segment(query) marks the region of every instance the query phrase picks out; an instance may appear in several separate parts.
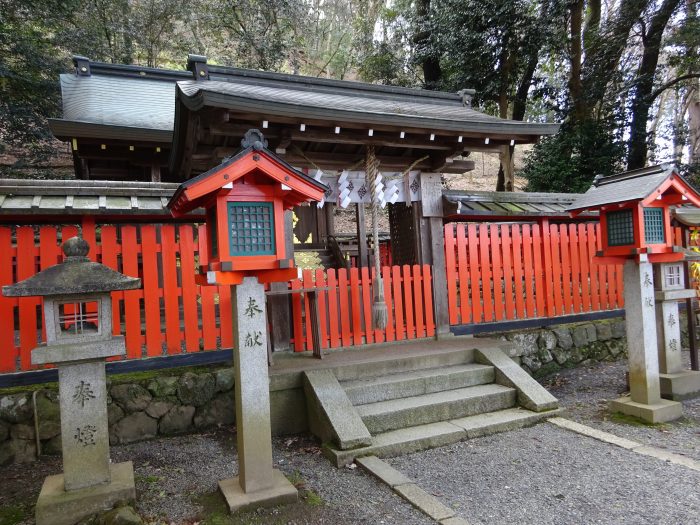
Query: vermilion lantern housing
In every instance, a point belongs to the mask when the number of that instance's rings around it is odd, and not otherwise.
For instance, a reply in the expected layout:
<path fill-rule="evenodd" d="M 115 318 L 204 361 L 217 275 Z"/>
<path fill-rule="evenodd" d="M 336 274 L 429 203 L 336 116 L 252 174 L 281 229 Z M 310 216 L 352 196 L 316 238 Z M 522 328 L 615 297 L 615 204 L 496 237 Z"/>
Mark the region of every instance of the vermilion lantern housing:
<path fill-rule="evenodd" d="M 598 176 L 589 190 L 575 201 L 568 210 L 573 217 L 587 210 L 598 210 L 600 215 L 602 250 L 597 253 L 598 262 L 620 263 L 627 259 L 639 259 L 640 255 L 647 254 L 649 262 L 670 262 L 683 260 L 684 252 L 673 244 L 673 234 L 671 225 L 670 208 L 686 204 L 700 205 L 700 195 L 671 166 L 654 166 L 647 168 L 630 171 L 607 177 Z"/>
<path fill-rule="evenodd" d="M 180 217 L 197 208 L 203 207 L 206 211 L 207 247 L 208 266 L 199 269 L 206 275 L 206 284 L 240 284 L 245 275 L 256 275 L 260 282 L 287 281 L 297 276 L 292 255 L 285 252 L 284 211 L 305 202 L 321 200 L 328 188 L 323 184 L 295 169 L 266 148 L 267 142 L 258 130 L 249 130 L 241 142 L 242 150 L 216 167 L 181 184 L 167 205 L 174 217 Z"/>

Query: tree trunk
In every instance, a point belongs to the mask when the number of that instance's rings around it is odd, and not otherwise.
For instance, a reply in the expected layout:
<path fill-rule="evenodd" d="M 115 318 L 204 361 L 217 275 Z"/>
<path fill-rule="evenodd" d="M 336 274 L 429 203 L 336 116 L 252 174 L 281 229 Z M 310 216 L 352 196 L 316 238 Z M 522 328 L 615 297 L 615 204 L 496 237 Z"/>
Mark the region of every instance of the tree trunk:
<path fill-rule="evenodd" d="M 584 119 L 586 108 L 585 102 L 583 98 L 582 79 L 582 62 L 583 58 L 582 41 L 582 24 L 584 3 L 583 0 L 578 0 L 570 5 L 571 12 L 570 31 L 570 75 L 568 83 L 569 90 L 573 111 L 573 120 L 578 123 Z"/>
<path fill-rule="evenodd" d="M 663 33 L 670 18 L 680 4 L 680 0 L 664 0 L 660 8 L 654 15 L 649 25 L 647 33 L 642 37 L 644 48 L 642 59 L 637 72 L 637 82 L 632 105 L 632 119 L 630 127 L 630 135 L 627 165 L 628 170 L 641 168 L 645 165 L 648 151 L 647 136 L 647 123 L 649 119 L 649 110 L 653 102 L 652 93 L 655 73 L 658 61 Z"/>
<path fill-rule="evenodd" d="M 580 53 L 572 48 L 572 77 L 574 65 L 580 67 L 580 84 L 573 86 L 574 90 L 570 92 L 574 107 L 574 116 L 585 119 L 592 115 L 594 110 L 604 101 L 609 82 L 611 72 L 616 71 L 622 55 L 627 46 L 630 31 L 652 0 L 621 0 L 616 13 L 609 16 L 609 22 L 593 32 L 594 24 L 586 30 L 585 53 Z M 575 37 L 574 29 L 578 30 L 579 44 L 581 40 L 581 22 L 584 4 L 583 0 L 579 0 L 572 5 L 572 41 Z M 589 23 L 595 22 L 595 13 L 589 17 Z M 585 54 L 585 63 L 580 58 Z"/>
<path fill-rule="evenodd" d="M 436 89 L 442 77 L 442 73 L 439 60 L 439 57 L 430 44 L 431 37 L 430 20 L 430 0 L 418 0 L 416 4 L 416 12 L 419 23 L 421 27 L 414 37 L 414 41 L 419 49 L 423 49 L 422 58 L 422 67 L 424 78 L 425 87 L 428 89 Z"/>

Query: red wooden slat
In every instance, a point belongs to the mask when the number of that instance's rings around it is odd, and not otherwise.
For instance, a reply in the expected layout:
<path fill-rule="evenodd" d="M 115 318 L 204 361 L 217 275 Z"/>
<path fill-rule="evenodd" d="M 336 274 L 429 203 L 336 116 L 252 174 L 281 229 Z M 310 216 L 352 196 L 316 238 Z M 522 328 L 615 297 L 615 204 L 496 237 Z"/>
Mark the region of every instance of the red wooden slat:
<path fill-rule="evenodd" d="M 523 269 L 523 256 L 522 258 L 523 245 L 521 231 L 521 227 L 518 223 L 512 226 L 511 238 L 513 261 L 514 294 L 515 304 L 515 313 L 517 318 L 521 319 L 525 318 L 525 306 L 526 302 L 525 293 L 525 289 L 523 285 L 524 274 Z"/>
<path fill-rule="evenodd" d="M 396 340 L 402 340 L 406 338 L 406 334 L 404 320 L 403 305 L 400 266 L 392 266 L 391 270 L 392 274 L 392 279 L 393 295 L 396 332 L 395 332 Z"/>
<path fill-rule="evenodd" d="M 117 244 L 117 234 L 115 226 L 106 225 L 101 227 L 101 263 L 117 271 L 120 271 L 118 263 L 119 250 Z M 121 332 L 121 318 L 120 314 L 121 304 L 124 296 L 124 292 L 114 292 L 111 294 L 112 306 L 112 318 L 113 334 L 118 336 Z"/>
<path fill-rule="evenodd" d="M 338 270 L 338 289 L 340 316 L 340 323 L 342 338 L 342 346 L 352 346 L 351 333 L 349 295 L 350 292 L 348 286 L 347 270 L 343 268 Z"/>
<path fill-rule="evenodd" d="M 617 308 L 624 308 L 624 288 L 623 265 L 619 264 L 621 265 L 616 265 L 616 270 L 617 292 Z"/>
<path fill-rule="evenodd" d="M 93 217 L 83 217 L 81 228 L 81 236 L 90 245 L 90 250 L 87 256 L 93 261 L 97 261 L 99 260 L 98 256 L 99 248 L 96 242 L 96 227 Z"/>
<path fill-rule="evenodd" d="M 449 321 L 451 325 L 459 324 L 459 313 L 457 304 L 457 284 L 458 280 L 457 275 L 457 264 L 455 254 L 456 249 L 455 236 L 454 238 L 455 226 L 449 222 L 444 228 L 445 244 L 446 266 L 446 273 L 448 293 L 448 303 Z M 464 225 L 457 225 L 457 230 L 461 226 L 463 230 Z M 464 295 L 461 300 L 464 301 Z"/>
<path fill-rule="evenodd" d="M 58 263 L 60 259 L 60 255 L 62 251 L 58 245 L 57 236 L 57 231 L 55 226 L 41 226 L 39 233 L 39 256 L 40 270 L 44 270 Z M 43 314 L 43 300 L 40 300 L 42 307 L 41 326 L 42 324 L 42 341 L 46 341 L 46 329 Z"/>
<path fill-rule="evenodd" d="M 591 310 L 591 297 L 590 293 L 591 289 L 590 276 L 590 258 L 588 250 L 588 232 L 585 224 L 580 224 L 577 226 L 579 255 L 578 259 L 580 263 L 582 298 L 582 309 L 585 313 Z"/>
<path fill-rule="evenodd" d="M 69 239 L 78 235 L 78 230 L 77 226 L 73 225 L 64 225 L 61 229 L 61 244 L 62 244 Z"/>
<path fill-rule="evenodd" d="M 493 308 L 492 281 L 492 277 L 490 255 L 490 241 L 488 225 L 480 224 L 478 228 L 479 234 L 477 247 L 479 247 L 479 264 L 481 288 L 481 294 L 483 302 L 483 308 L 484 322 L 491 322 L 494 318 Z M 473 262 L 470 256 L 470 262 Z"/>
<path fill-rule="evenodd" d="M 538 317 L 546 317 L 548 312 L 548 307 L 547 292 L 545 288 L 545 279 L 546 275 L 543 266 L 544 244 L 541 235 L 541 228 L 539 224 L 532 225 L 532 250 L 534 267 L 534 271 L 536 315 Z"/>
<path fill-rule="evenodd" d="M 361 308 L 361 296 L 359 286 L 359 272 L 357 268 L 350 268 L 350 286 L 349 290 L 350 294 L 350 303 L 352 316 L 353 345 L 362 345 L 362 331 Z"/>
<path fill-rule="evenodd" d="M 327 320 L 328 316 L 327 311 L 327 292 L 323 290 L 319 290 L 317 293 L 317 305 L 319 318 L 320 330 L 321 348 L 325 349 L 329 347 Z M 327 287 L 326 278 L 326 272 L 322 269 L 316 269 L 315 282 L 317 287 L 322 288 Z"/>
<path fill-rule="evenodd" d="M 177 273 L 177 248 L 175 234 L 175 226 L 171 224 L 161 225 L 161 257 L 163 288 L 163 301 L 165 313 L 165 324 L 166 346 L 168 354 L 176 354 L 181 353 L 181 342 L 183 334 L 180 329 L 179 311 L 180 312 L 178 296 L 179 292 Z"/>
<path fill-rule="evenodd" d="M 518 229 L 518 225 L 501 225 L 501 232 L 502 262 L 504 286 L 504 293 L 505 299 L 504 301 L 505 315 L 507 319 L 514 319 L 516 315 L 515 306 L 515 301 L 513 289 L 513 279 L 514 269 L 512 253 L 513 245 L 510 232 L 512 227 L 514 232 Z"/>
<path fill-rule="evenodd" d="M 141 229 L 142 261 L 144 300 L 146 343 L 147 356 L 162 356 L 162 342 L 160 307 L 160 292 L 158 277 L 158 249 L 156 239 L 156 227 L 152 225 L 142 225 Z"/>
<path fill-rule="evenodd" d="M 503 271 L 501 253 L 501 242 L 498 225 L 492 224 L 489 229 L 490 230 L 491 258 L 491 277 L 493 285 L 494 314 L 497 321 L 504 320 L 503 283 Z"/>
<path fill-rule="evenodd" d="M 342 345 L 340 344 L 341 338 L 339 328 L 338 294 L 336 273 L 336 269 L 329 269 L 327 273 L 327 284 L 329 288 L 328 295 L 328 318 L 330 342 L 330 348 L 337 348 Z"/>
<path fill-rule="evenodd" d="M 460 323 L 466 324 L 472 321 L 472 306 L 470 303 L 470 285 L 473 291 L 476 282 L 478 286 L 478 281 L 470 280 L 469 271 L 470 269 L 471 257 L 467 258 L 467 253 L 471 246 L 468 246 L 465 228 L 465 225 L 459 224 L 457 227 L 457 258 L 458 262 L 459 302 Z"/>
<path fill-rule="evenodd" d="M 404 296 L 406 331 L 406 339 L 415 339 L 415 330 L 413 309 L 411 269 L 407 264 L 402 267 L 402 281 Z"/>
<path fill-rule="evenodd" d="M 551 244 L 549 223 L 541 225 L 541 235 L 542 242 L 541 246 L 542 252 L 542 261 L 544 273 L 544 278 L 543 282 L 544 286 L 544 296 L 546 312 L 546 316 L 553 317 L 556 315 L 556 310 L 554 296 L 552 292 L 554 284 L 553 268 L 553 264 L 551 252 Z"/>
<path fill-rule="evenodd" d="M 294 348 L 295 352 L 300 352 L 304 351 L 305 335 L 303 325 L 303 316 L 302 312 L 303 307 L 301 293 L 291 293 L 293 330 L 294 338 Z M 291 280 L 291 290 L 298 290 L 302 288 L 302 282 L 298 279 Z"/>
<path fill-rule="evenodd" d="M 431 338 L 435 333 L 435 325 L 433 307 L 432 277 L 429 264 L 422 267 L 423 283 L 423 295 L 425 303 L 425 317 L 426 335 Z"/>
<path fill-rule="evenodd" d="M 467 317 L 471 322 L 476 323 L 482 322 L 482 301 L 480 280 L 481 276 L 479 258 L 479 241 L 475 224 L 468 224 L 468 263 L 469 277 L 468 277 L 470 292 L 470 305 L 471 315 Z"/>
<path fill-rule="evenodd" d="M 37 316 L 37 306 L 41 302 L 35 297 L 23 297 L 18 299 L 19 309 L 20 349 L 20 364 L 22 370 L 28 370 L 32 367 L 30 353 L 37 345 L 38 340 L 37 331 L 40 325 Z M 34 231 L 33 227 L 23 226 L 16 229 L 17 250 L 17 282 L 33 276 L 36 272 L 36 265 Z"/>
<path fill-rule="evenodd" d="M 595 264 L 593 259 L 597 249 L 597 238 L 595 225 L 590 223 L 586 225 L 588 245 L 588 252 L 589 268 L 590 284 L 591 306 L 593 311 L 597 311 L 601 309 L 601 305 L 599 287 L 599 281 L 598 277 L 599 273 L 599 265 Z"/>
<path fill-rule="evenodd" d="M 414 265 L 412 269 L 413 289 L 414 305 L 416 338 L 420 338 L 425 337 L 425 327 L 423 313 L 423 306 L 424 302 L 422 286 L 421 267 L 418 265 Z"/>
<path fill-rule="evenodd" d="M 198 318 L 197 298 L 199 294 L 195 280 L 195 249 L 193 235 L 193 225 L 181 225 L 178 229 L 180 244 L 180 271 L 184 325 L 184 330 L 185 348 L 186 352 L 196 352 L 200 350 L 200 334 Z"/>
<path fill-rule="evenodd" d="M 15 361 L 18 354 L 18 350 L 15 345 L 14 306 L 17 299 L 5 297 L 0 293 L 0 372 L 15 372 L 16 368 Z M 13 263 L 12 232 L 9 227 L 0 226 L 0 288 L 5 285 L 9 285 L 14 283 L 13 274 Z"/>
<path fill-rule="evenodd" d="M 388 342 L 395 340 L 394 315 L 394 311 L 395 307 L 392 295 L 392 287 L 391 268 L 385 265 L 382 269 L 384 292 L 387 303 L 388 316 L 387 325 L 385 332 L 385 340 Z"/>
<path fill-rule="evenodd" d="M 310 312 L 310 301 L 307 293 L 303 294 L 305 338 L 306 343 L 305 347 L 307 351 L 313 351 L 312 322 Z M 313 271 L 309 269 L 304 269 L 302 272 L 302 282 L 303 288 L 310 289 L 315 288 Z"/>
<path fill-rule="evenodd" d="M 549 225 L 549 235 L 551 254 L 552 274 L 552 278 L 550 282 L 552 284 L 550 297 L 553 297 L 554 303 L 554 315 L 561 315 L 564 313 L 562 293 L 562 271 L 560 251 L 561 241 L 559 233 L 558 225 Z"/>
<path fill-rule="evenodd" d="M 570 242 L 568 234 L 568 228 L 566 224 L 559 225 L 561 266 L 562 283 L 561 287 L 563 295 L 564 305 L 564 314 L 571 314 L 573 310 L 572 287 L 570 252 Z"/>
<path fill-rule="evenodd" d="M 204 350 L 215 350 L 217 347 L 217 340 L 218 334 L 216 325 L 215 300 L 217 289 L 215 286 L 200 286 L 198 288 L 201 299 L 201 317 L 203 346 Z M 206 247 L 207 243 L 206 226 L 201 224 L 198 228 L 197 240 L 198 244 L 199 265 L 204 266 L 208 265 L 207 251 Z M 195 271 L 199 270 L 195 267 Z"/>
<path fill-rule="evenodd" d="M 372 316 L 372 308 L 373 298 L 370 281 L 368 267 L 361 267 L 361 296 L 365 338 L 368 344 L 374 342 L 374 334 Z"/>
<path fill-rule="evenodd" d="M 525 299 L 525 309 L 527 317 L 532 318 L 536 317 L 535 298 L 535 266 L 533 258 L 533 243 L 530 225 L 523 225 L 522 232 L 523 272 Z"/>
<path fill-rule="evenodd" d="M 141 311 L 140 299 L 138 298 L 143 294 L 142 290 L 132 290 L 124 292 L 125 328 L 125 336 L 127 351 L 127 358 L 140 358 L 142 354 Z M 122 250 L 122 265 L 124 274 L 133 277 L 143 277 L 139 273 L 137 235 L 135 226 L 121 226 Z"/>
<path fill-rule="evenodd" d="M 575 224 L 570 224 L 568 233 L 570 246 L 571 276 L 573 303 L 573 307 L 574 313 L 580 313 L 582 310 L 582 296 L 581 285 L 580 264 L 577 227 Z"/>
<path fill-rule="evenodd" d="M 222 348 L 233 348 L 233 320 L 231 300 L 231 286 L 218 286 L 219 302 L 219 321 L 221 345 Z"/>

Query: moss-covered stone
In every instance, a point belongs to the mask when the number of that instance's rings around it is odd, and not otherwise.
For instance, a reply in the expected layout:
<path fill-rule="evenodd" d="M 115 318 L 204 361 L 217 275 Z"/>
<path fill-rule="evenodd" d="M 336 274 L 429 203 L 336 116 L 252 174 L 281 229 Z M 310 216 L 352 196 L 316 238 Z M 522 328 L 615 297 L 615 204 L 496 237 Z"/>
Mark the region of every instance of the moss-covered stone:
<path fill-rule="evenodd" d="M 198 407 L 203 405 L 212 399 L 216 391 L 216 381 L 213 374 L 201 374 L 187 373 L 179 378 L 177 385 L 177 395 L 182 404 L 191 406 Z"/>
<path fill-rule="evenodd" d="M 144 410 L 150 404 L 152 397 L 150 393 L 144 388 L 137 384 L 121 384 L 113 386 L 110 390 L 110 394 L 115 402 L 127 413 L 131 413 Z"/>
<path fill-rule="evenodd" d="M 537 370 L 533 372 L 533 377 L 538 378 L 544 377 L 551 374 L 561 370 L 561 367 L 554 361 L 549 362 L 543 365 Z"/>
<path fill-rule="evenodd" d="M 152 395 L 157 398 L 163 398 L 169 396 L 175 396 L 177 392 L 178 377 L 168 376 L 154 378 L 147 383 L 147 388 Z"/>

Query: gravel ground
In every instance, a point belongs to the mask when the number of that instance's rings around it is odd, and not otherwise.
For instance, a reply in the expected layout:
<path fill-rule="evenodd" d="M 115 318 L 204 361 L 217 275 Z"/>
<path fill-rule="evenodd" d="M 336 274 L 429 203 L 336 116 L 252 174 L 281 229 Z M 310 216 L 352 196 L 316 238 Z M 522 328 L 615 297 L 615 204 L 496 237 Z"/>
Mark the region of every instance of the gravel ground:
<path fill-rule="evenodd" d="M 662 524 L 685 525 L 700 524 L 700 473 L 627 451 L 544 423 L 532 428 L 483 438 L 389 460 L 392 465 L 452 507 L 470 523 L 500 524 Z M 138 497 L 137 510 L 153 524 L 204 525 L 265 524 L 425 524 L 434 523 L 380 483 L 358 469 L 336 469 L 323 457 L 312 438 L 297 436 L 273 439 L 274 463 L 300 488 L 300 504 L 230 517 L 217 490 L 217 480 L 233 476 L 237 470 L 235 455 L 235 430 L 227 427 L 215 432 L 150 441 L 112 448 L 112 457 L 115 462 L 130 460 L 134 462 Z M 626 360 L 565 370 L 542 381 L 567 410 L 566 417 L 608 432 L 700 460 L 700 399 L 684 401 L 685 419 L 651 427 L 626 418 L 611 417 L 606 410 L 607 401 L 625 393 Z M 0 468 L 0 523 L 31 525 L 34 504 L 45 476 L 61 471 L 60 458 L 44 458 L 30 466 L 16 465 Z"/>
<path fill-rule="evenodd" d="M 414 480 L 424 489 L 437 496 L 471 524 L 507 525 L 511 524 L 566 525 L 599 523 L 622 525 L 688 525 L 700 523 L 700 473 L 625 450 L 542 423 L 534 427 L 473 440 L 388 460 L 393 466 Z"/>
<path fill-rule="evenodd" d="M 112 460 L 117 462 L 130 460 L 134 462 L 137 493 L 136 510 L 152 524 L 193 524 L 201 521 L 203 525 L 266 524 L 330 524 L 334 525 L 367 524 L 394 524 L 421 525 L 434 523 L 385 486 L 358 469 L 336 469 L 323 457 L 314 441 L 303 437 L 276 438 L 273 442 L 274 463 L 300 488 L 301 503 L 281 508 L 229 516 L 223 498 L 217 491 L 217 480 L 234 476 L 237 470 L 235 458 L 235 433 L 229 428 L 210 433 L 161 439 L 112 448 Z M 1 509 L 16 508 L 28 517 L 11 523 L 32 524 L 33 506 L 45 476 L 59 472 L 61 467 L 59 458 L 45 458 L 29 467 L 21 464 L 0 469 L 3 490 L 0 494 L 0 524 L 3 522 Z"/>
<path fill-rule="evenodd" d="M 654 446 L 687 456 L 700 461 L 700 398 L 683 401 L 684 417 L 677 421 L 655 425 L 646 425 L 630 418 L 612 416 L 607 410 L 607 402 L 620 396 L 627 391 L 626 378 L 627 360 L 620 360 L 615 362 L 599 363 L 586 367 L 564 370 L 543 380 L 543 385 L 560 400 L 560 405 L 567 410 L 565 417 L 601 430 L 645 444 Z M 689 369 L 689 353 L 685 352 L 686 365 Z"/>

